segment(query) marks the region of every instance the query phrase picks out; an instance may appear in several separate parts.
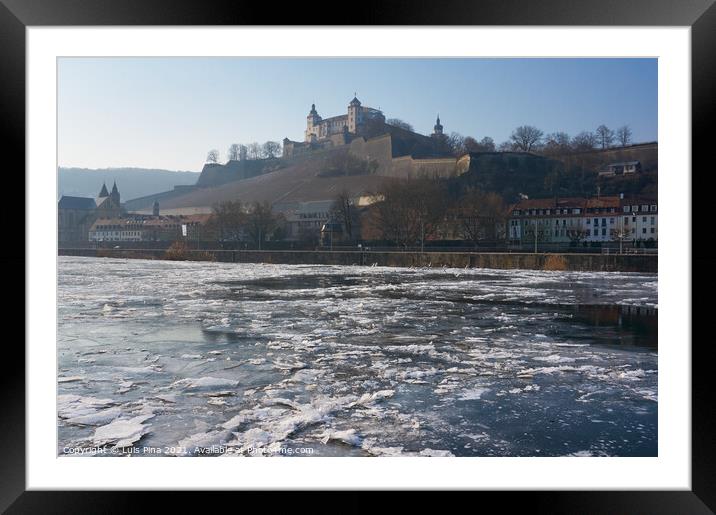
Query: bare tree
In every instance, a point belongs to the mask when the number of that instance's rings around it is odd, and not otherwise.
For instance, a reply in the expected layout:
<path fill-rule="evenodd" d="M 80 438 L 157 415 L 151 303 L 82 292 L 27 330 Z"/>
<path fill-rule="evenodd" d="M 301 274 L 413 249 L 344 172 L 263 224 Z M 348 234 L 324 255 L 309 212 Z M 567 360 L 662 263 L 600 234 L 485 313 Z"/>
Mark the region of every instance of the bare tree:
<path fill-rule="evenodd" d="M 268 141 L 264 143 L 262 148 L 263 156 L 267 158 L 273 158 L 281 153 L 281 144 L 277 142 L 273 141 Z"/>
<path fill-rule="evenodd" d="M 235 144 L 231 144 L 227 152 L 227 160 L 231 161 L 232 160 L 239 160 L 240 154 L 240 148 L 238 144 L 234 143 Z"/>
<path fill-rule="evenodd" d="M 494 152 L 496 149 L 495 143 L 492 137 L 486 136 L 481 139 L 479 143 L 483 150 L 481 151 L 490 152 Z"/>
<path fill-rule="evenodd" d="M 393 241 L 398 245 L 407 246 L 418 242 L 423 249 L 425 240 L 436 234 L 438 228 L 445 215 L 445 190 L 443 184 L 438 181 L 427 178 L 390 182 L 379 195 L 384 199 L 376 205 L 374 222 L 383 238 Z"/>
<path fill-rule="evenodd" d="M 616 137 L 619 144 L 623 147 L 628 146 L 632 141 L 632 132 L 628 124 L 618 128 L 616 132 Z"/>
<path fill-rule="evenodd" d="M 502 142 L 497 149 L 501 152 L 509 152 L 514 150 L 514 146 L 512 142 L 508 141 L 504 141 L 506 142 Z"/>
<path fill-rule="evenodd" d="M 579 242 L 585 238 L 587 233 L 586 229 L 580 225 L 574 225 L 569 227 L 566 231 L 566 235 L 570 240 L 572 246 L 575 246 L 579 244 Z"/>
<path fill-rule="evenodd" d="M 631 230 L 629 226 L 623 223 L 623 218 L 619 217 L 620 222 L 618 226 L 610 231 L 612 238 L 619 241 L 619 250 L 620 254 L 623 253 L 623 242 L 631 238 Z"/>
<path fill-rule="evenodd" d="M 262 158 L 262 147 L 258 142 L 253 142 L 248 145 L 248 155 L 249 159 L 256 160 Z"/>
<path fill-rule="evenodd" d="M 605 149 L 611 147 L 614 141 L 614 131 L 613 131 L 604 125 L 600 125 L 596 130 L 596 134 L 599 143 L 602 149 Z"/>
<path fill-rule="evenodd" d="M 386 120 L 386 124 L 403 129 L 409 131 L 414 132 L 413 126 L 409 123 L 402 120 L 398 118 L 393 118 Z"/>
<path fill-rule="evenodd" d="M 466 151 L 465 142 L 465 138 L 460 134 L 456 132 L 452 132 L 447 139 L 447 143 L 450 150 L 453 155 L 458 156 L 464 154 Z"/>
<path fill-rule="evenodd" d="M 218 238 L 222 241 L 240 241 L 243 233 L 243 229 L 246 222 L 246 213 L 240 201 L 227 201 L 214 205 L 209 223 L 210 228 L 216 231 Z"/>
<path fill-rule="evenodd" d="M 468 190 L 459 203 L 459 216 L 462 237 L 470 240 L 476 245 L 482 240 L 494 241 L 498 238 L 505 216 L 505 205 L 503 199 L 498 194 L 490 192 L 486 193 L 476 189 Z"/>
<path fill-rule="evenodd" d="M 516 150 L 527 152 L 532 151 L 540 142 L 543 136 L 543 132 L 534 126 L 525 125 L 516 128 L 513 132 L 510 137 Z"/>
<path fill-rule="evenodd" d="M 332 218 L 337 222 L 342 224 L 345 231 L 345 234 L 349 240 L 353 240 L 353 232 L 355 217 L 353 202 L 347 190 L 343 190 L 337 197 L 332 205 L 331 212 Z"/>
<path fill-rule="evenodd" d="M 249 208 L 246 215 L 246 231 L 253 242 L 257 244 L 259 249 L 261 249 L 262 242 L 272 239 L 280 226 L 281 217 L 274 214 L 268 202 L 261 203 L 255 202 Z"/>
<path fill-rule="evenodd" d="M 569 135 L 564 132 L 554 132 L 545 136 L 545 142 L 543 150 L 545 154 L 552 155 L 561 155 L 571 151 L 571 140 Z"/>
<path fill-rule="evenodd" d="M 206 162 L 209 163 L 218 163 L 220 155 L 218 150 L 214 149 L 212 149 L 207 153 Z"/>
<path fill-rule="evenodd" d="M 466 152 L 495 152 L 495 144 L 493 139 L 489 137 L 485 137 L 478 142 L 474 137 L 468 136 L 463 139 L 463 145 Z"/>
<path fill-rule="evenodd" d="M 471 136 L 466 136 L 463 141 L 463 145 L 464 147 L 467 152 L 479 152 L 479 143 L 476 139 Z"/>
<path fill-rule="evenodd" d="M 583 131 L 576 135 L 572 140 L 572 146 L 575 150 L 579 151 L 583 151 L 592 150 L 597 146 L 598 140 L 597 136 L 593 133 L 588 131 Z"/>

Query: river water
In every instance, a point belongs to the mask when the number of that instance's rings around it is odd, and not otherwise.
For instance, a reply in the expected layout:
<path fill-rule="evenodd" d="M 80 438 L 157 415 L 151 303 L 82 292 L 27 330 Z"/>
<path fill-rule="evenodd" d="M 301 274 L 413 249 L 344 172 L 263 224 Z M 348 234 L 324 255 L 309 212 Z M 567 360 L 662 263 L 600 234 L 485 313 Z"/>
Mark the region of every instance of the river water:
<path fill-rule="evenodd" d="M 235 264 L 59 257 L 58 314 L 58 455 L 381 456 L 657 456 L 657 277 L 653 274 L 556 272 L 514 270 L 401 268 Z"/>

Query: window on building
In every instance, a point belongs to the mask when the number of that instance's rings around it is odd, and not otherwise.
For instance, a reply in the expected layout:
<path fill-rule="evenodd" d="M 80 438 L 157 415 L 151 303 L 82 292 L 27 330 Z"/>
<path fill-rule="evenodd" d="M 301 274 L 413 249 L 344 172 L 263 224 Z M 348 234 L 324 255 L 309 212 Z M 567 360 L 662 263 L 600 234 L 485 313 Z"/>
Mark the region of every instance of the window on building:
<path fill-rule="evenodd" d="M 655 218 L 653 215 L 651 218 L 650 224 L 651 222 L 651 225 L 655 225 Z"/>
<path fill-rule="evenodd" d="M 643 216 L 645 217 L 642 217 L 642 222 L 645 223 L 647 222 L 647 217 Z"/>
<path fill-rule="evenodd" d="M 601 224 L 603 227 L 606 226 L 606 218 L 602 218 L 602 224 Z"/>
<path fill-rule="evenodd" d="M 643 228 L 642 231 L 643 234 L 646 234 L 646 228 Z"/>
<path fill-rule="evenodd" d="M 587 219 L 586 221 L 587 225 L 590 225 L 591 223 L 591 219 Z"/>
<path fill-rule="evenodd" d="M 604 227 L 602 230 L 602 236 L 606 236 L 606 230 Z"/>
<path fill-rule="evenodd" d="M 613 225 L 614 223 L 614 218 L 610 218 L 610 222 L 609 220 L 610 225 Z"/>
<path fill-rule="evenodd" d="M 654 234 L 655 232 L 655 228 L 652 227 L 650 230 L 651 234 Z"/>
<path fill-rule="evenodd" d="M 623 209 L 624 212 L 628 212 L 630 211 L 629 206 L 624 206 Z"/>
<path fill-rule="evenodd" d="M 651 210 L 652 212 L 656 212 L 657 210 L 657 205 L 651 205 Z"/>
<path fill-rule="evenodd" d="M 591 229 L 590 231 L 590 229 L 586 229 L 586 235 L 587 237 L 590 236 Z"/>
<path fill-rule="evenodd" d="M 629 221 L 629 218 L 628 217 L 624 217 L 624 224 L 627 225 L 628 225 Z"/>

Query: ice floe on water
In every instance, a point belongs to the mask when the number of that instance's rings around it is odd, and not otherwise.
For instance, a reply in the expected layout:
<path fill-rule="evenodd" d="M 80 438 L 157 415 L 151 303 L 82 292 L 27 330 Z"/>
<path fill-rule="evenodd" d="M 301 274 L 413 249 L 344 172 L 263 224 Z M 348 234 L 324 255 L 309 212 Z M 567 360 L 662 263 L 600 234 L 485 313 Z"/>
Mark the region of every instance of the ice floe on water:
<path fill-rule="evenodd" d="M 96 429 L 92 438 L 94 444 L 99 445 L 112 445 L 116 448 L 128 447 L 135 443 L 145 434 L 149 431 L 150 425 L 143 423 L 155 416 L 152 414 L 144 414 L 128 419 L 118 419 L 106 425 L 101 426 Z"/>
<path fill-rule="evenodd" d="M 230 379 L 212 377 L 208 376 L 207 377 L 193 378 L 187 378 L 181 379 L 172 383 L 172 387 L 190 390 L 204 390 L 219 389 L 229 387 L 234 387 L 238 385 L 238 381 Z"/>
<path fill-rule="evenodd" d="M 58 293 L 58 452 L 65 448 L 105 448 L 128 454 L 133 447 L 163 450 L 145 455 L 210 456 L 266 456 L 301 455 L 296 449 L 310 449 L 313 456 L 653 456 L 657 453 L 658 357 L 656 342 L 657 279 L 655 275 L 472 269 L 297 266 L 146 261 L 60 257 Z"/>

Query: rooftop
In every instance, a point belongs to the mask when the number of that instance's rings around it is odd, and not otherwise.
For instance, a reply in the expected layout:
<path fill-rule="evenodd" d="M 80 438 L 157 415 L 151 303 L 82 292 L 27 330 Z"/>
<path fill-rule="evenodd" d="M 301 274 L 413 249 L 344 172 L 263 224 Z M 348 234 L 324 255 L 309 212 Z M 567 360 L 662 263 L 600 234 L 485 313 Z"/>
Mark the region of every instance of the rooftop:
<path fill-rule="evenodd" d="M 63 209 L 89 210 L 93 210 L 97 207 L 95 201 L 95 199 L 91 198 L 84 197 L 66 196 L 62 196 L 58 203 L 58 208 Z"/>

